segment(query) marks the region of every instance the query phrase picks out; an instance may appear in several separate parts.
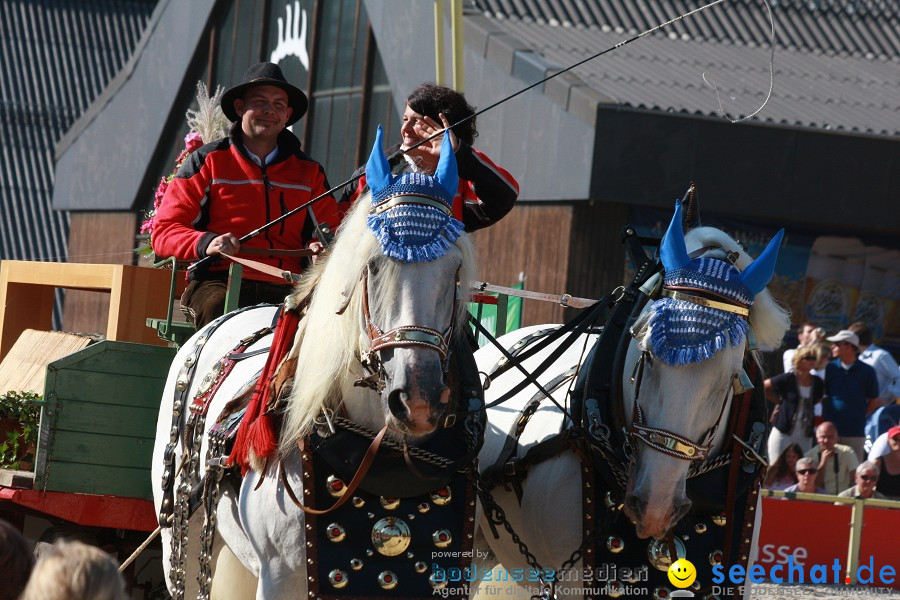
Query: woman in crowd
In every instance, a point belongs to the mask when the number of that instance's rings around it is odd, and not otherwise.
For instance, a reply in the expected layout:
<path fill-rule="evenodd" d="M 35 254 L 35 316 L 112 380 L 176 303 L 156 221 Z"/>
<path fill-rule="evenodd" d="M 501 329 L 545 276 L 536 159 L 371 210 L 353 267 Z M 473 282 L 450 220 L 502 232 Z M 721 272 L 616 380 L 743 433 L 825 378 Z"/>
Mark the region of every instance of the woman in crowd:
<path fill-rule="evenodd" d="M 763 483 L 763 487 L 775 490 L 783 490 L 792 485 L 798 483 L 795 471 L 796 462 L 803 456 L 803 450 L 795 443 L 791 443 L 780 453 L 775 461 L 770 465 Z"/>
<path fill-rule="evenodd" d="M 870 455 L 869 459 L 876 463 L 880 470 L 877 486 L 877 491 L 891 499 L 900 500 L 900 424 L 889 429 L 886 434 L 887 448 L 887 453 L 877 457 Z"/>
<path fill-rule="evenodd" d="M 776 405 L 771 417 L 773 427 L 768 440 L 768 453 L 770 457 L 779 455 L 783 449 L 792 443 L 797 443 L 804 452 L 811 448 L 814 432 L 814 405 L 822 400 L 824 392 L 824 382 L 810 372 L 821 358 L 813 346 L 801 346 L 793 356 L 793 371 L 768 379 L 764 382 L 767 399 Z"/>

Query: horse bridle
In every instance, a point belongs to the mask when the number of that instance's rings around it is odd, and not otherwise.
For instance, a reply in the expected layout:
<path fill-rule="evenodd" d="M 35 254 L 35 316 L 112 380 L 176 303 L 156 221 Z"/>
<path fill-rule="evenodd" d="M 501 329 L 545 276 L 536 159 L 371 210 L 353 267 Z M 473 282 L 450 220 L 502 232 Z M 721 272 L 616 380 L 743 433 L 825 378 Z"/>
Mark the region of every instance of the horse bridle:
<path fill-rule="evenodd" d="M 384 387 L 383 366 L 378 353 L 383 350 L 395 347 L 421 347 L 436 351 L 440 356 L 443 373 L 447 373 L 449 366 L 449 353 L 450 338 L 453 334 L 460 297 L 459 288 L 459 271 L 456 275 L 456 288 L 449 327 L 442 333 L 434 328 L 414 324 L 401 326 L 385 331 L 376 325 L 371 316 L 368 297 L 368 268 L 362 275 L 363 298 L 362 302 L 363 316 L 370 344 L 368 352 L 360 358 L 360 362 L 369 373 L 367 377 L 357 380 L 356 385 L 370 388 L 380 393 Z"/>
<path fill-rule="evenodd" d="M 689 461 L 701 461 L 707 458 L 717 433 L 729 399 L 753 387 L 743 369 L 734 375 L 731 396 L 726 393 L 721 403 L 719 413 L 714 424 L 706 433 L 699 444 L 679 434 L 660 428 L 644 426 L 644 415 L 639 403 L 639 395 L 645 365 L 652 360 L 650 352 L 644 349 L 631 377 L 634 387 L 633 412 L 632 423 L 628 430 L 628 438 L 642 442 L 652 449 L 679 459 Z M 737 314 L 742 318 L 747 319 L 749 314 L 749 307 L 701 289 L 664 287 L 661 293 L 664 296 Z M 748 339 L 746 353 L 752 345 Z M 632 453 L 632 462 L 636 455 Z M 748 337 L 753 334 L 748 331 Z"/>

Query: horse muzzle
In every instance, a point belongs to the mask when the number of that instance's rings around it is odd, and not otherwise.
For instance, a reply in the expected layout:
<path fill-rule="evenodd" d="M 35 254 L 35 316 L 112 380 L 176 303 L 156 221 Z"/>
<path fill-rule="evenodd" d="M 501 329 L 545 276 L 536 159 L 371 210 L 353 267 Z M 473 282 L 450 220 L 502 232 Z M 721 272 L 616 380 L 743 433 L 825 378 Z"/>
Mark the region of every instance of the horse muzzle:
<path fill-rule="evenodd" d="M 673 499 L 671 503 L 651 503 L 643 495 L 628 493 L 625 499 L 623 510 L 628 518 L 634 523 L 636 533 L 639 538 L 651 538 L 663 539 L 688 511 L 691 506 L 691 501 L 685 497 Z"/>
<path fill-rule="evenodd" d="M 421 437 L 433 433 L 445 411 L 450 399 L 450 389 L 444 386 L 424 395 L 421 391 L 408 391 L 398 388 L 385 392 L 388 408 L 392 417 L 400 427 L 403 430 L 413 437 Z"/>

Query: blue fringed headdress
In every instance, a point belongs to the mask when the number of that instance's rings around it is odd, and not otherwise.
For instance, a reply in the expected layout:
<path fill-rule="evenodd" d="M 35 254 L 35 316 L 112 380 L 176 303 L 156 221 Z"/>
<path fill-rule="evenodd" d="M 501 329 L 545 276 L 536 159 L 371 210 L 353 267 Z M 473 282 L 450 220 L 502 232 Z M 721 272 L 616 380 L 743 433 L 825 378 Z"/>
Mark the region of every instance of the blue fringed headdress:
<path fill-rule="evenodd" d="M 463 230 L 463 224 L 452 216 L 452 207 L 458 184 L 456 160 L 449 139 L 445 136 L 438 165 L 434 175 L 419 173 L 405 173 L 393 177 L 382 149 L 383 133 L 379 125 L 374 146 L 366 167 L 366 178 L 372 194 L 372 205 L 366 224 L 381 243 L 383 253 L 390 258 L 407 263 L 433 260 L 444 255 L 457 239 Z"/>
<path fill-rule="evenodd" d="M 661 260 L 665 269 L 664 289 L 702 296 L 732 307 L 749 309 L 755 297 L 767 284 L 773 275 L 777 253 L 784 231 L 779 231 L 759 257 L 742 272 L 726 261 L 709 258 L 690 259 L 686 249 L 681 224 L 681 203 L 676 201 L 676 210 L 660 249 Z M 743 342 L 749 328 L 746 318 L 735 312 L 680 298 L 664 297 L 653 305 L 648 325 L 651 331 L 649 345 L 653 355 L 669 365 L 686 365 L 706 360 L 730 345 L 735 346 Z"/>

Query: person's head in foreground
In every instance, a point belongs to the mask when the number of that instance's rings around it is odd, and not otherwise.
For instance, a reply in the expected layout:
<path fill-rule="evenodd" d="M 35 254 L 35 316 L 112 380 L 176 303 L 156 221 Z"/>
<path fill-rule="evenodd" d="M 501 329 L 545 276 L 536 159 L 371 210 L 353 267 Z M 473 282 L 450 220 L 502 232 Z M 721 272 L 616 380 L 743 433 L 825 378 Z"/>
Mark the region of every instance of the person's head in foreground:
<path fill-rule="evenodd" d="M 22 595 L 20 600 L 123 600 L 127 598 L 124 588 L 124 581 L 113 558 L 98 548 L 76 541 L 67 541 L 63 540 L 47 547 L 41 554 L 35 566 L 31 577 Z"/>

